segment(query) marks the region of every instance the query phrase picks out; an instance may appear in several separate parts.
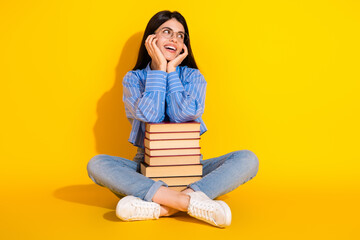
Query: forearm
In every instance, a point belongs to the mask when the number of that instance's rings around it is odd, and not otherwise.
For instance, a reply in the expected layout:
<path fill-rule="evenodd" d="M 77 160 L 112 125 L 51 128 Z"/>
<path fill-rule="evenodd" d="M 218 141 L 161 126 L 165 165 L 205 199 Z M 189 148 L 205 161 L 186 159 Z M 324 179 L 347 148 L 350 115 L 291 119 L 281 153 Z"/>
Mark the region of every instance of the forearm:
<path fill-rule="evenodd" d="M 166 97 L 167 107 L 166 111 L 172 121 L 177 122 L 184 122 L 194 120 L 201 116 L 204 111 L 204 103 L 206 87 L 206 83 L 204 80 L 197 78 L 189 79 L 189 85 L 185 88 L 179 78 L 178 74 L 176 73 L 168 73 L 168 91 Z"/>
<path fill-rule="evenodd" d="M 124 95 L 123 100 L 125 104 L 126 111 L 127 117 L 139 120 L 145 122 L 159 122 L 163 120 L 165 115 L 165 108 L 166 86 L 166 78 L 167 74 L 163 71 L 150 71 L 147 76 L 144 89 L 140 87 L 139 81 L 134 74 L 130 74 L 125 77 L 124 82 Z"/>

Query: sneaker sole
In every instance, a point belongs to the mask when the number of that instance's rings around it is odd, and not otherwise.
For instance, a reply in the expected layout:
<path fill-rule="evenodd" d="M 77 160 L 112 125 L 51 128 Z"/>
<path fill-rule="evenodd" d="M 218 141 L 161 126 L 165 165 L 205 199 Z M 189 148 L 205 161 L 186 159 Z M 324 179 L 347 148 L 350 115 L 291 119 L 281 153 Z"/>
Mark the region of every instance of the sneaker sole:
<path fill-rule="evenodd" d="M 216 200 L 223 208 L 225 212 L 225 223 L 222 225 L 220 226 L 219 224 L 219 227 L 223 227 L 228 226 L 231 224 L 232 216 L 231 211 L 228 205 L 224 202 L 220 200 Z"/>

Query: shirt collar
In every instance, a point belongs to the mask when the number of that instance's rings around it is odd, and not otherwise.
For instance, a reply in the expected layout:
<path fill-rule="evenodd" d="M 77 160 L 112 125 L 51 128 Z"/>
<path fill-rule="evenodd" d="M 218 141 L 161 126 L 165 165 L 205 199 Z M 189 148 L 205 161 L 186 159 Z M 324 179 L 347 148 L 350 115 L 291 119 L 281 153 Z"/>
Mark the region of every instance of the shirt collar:
<path fill-rule="evenodd" d="M 147 65 L 145 69 L 146 71 L 150 71 L 152 69 L 150 68 L 151 60 Z"/>

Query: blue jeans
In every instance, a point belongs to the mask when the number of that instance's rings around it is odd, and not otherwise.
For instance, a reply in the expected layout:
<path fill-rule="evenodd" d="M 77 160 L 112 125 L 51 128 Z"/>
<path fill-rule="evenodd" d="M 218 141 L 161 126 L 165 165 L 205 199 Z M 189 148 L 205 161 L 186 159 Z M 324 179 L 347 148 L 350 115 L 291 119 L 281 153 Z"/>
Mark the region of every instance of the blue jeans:
<path fill-rule="evenodd" d="M 94 156 L 88 163 L 87 168 L 89 177 L 98 185 L 106 187 L 119 197 L 131 195 L 151 202 L 154 195 L 161 186 L 167 186 L 163 181 L 155 181 L 139 173 L 139 166 L 144 157 L 144 152 L 142 148 L 138 148 L 138 152 L 132 161 L 124 158 L 102 154 Z M 201 154 L 201 162 L 203 165 L 203 178 L 187 186 L 196 191 L 203 191 L 209 198 L 213 199 L 229 192 L 253 178 L 257 173 L 259 164 L 258 159 L 254 153 L 248 150 L 236 151 L 214 158 L 203 160 Z"/>

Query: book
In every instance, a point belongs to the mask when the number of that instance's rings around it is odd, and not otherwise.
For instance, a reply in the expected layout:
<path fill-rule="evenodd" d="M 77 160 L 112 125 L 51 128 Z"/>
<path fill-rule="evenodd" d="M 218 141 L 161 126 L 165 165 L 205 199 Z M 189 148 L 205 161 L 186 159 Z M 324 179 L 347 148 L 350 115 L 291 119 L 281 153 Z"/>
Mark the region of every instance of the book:
<path fill-rule="evenodd" d="M 194 131 L 200 131 L 200 122 L 192 121 L 188 122 L 180 123 L 171 122 L 151 123 L 147 122 L 145 125 L 145 130 L 149 132 L 175 132 Z"/>
<path fill-rule="evenodd" d="M 176 139 L 156 140 L 150 140 L 146 138 L 144 138 L 144 146 L 150 149 L 157 149 L 176 148 L 191 148 L 198 147 L 200 146 L 199 142 L 200 138 L 190 139 Z"/>
<path fill-rule="evenodd" d="M 200 154 L 201 147 L 193 148 L 180 148 L 156 149 L 150 149 L 146 147 L 145 148 L 145 153 L 150 156 L 157 156 L 176 155 L 193 155 Z"/>
<path fill-rule="evenodd" d="M 202 164 L 180 165 L 173 166 L 169 165 L 157 166 L 150 166 L 142 161 L 141 165 L 140 170 L 143 175 L 147 177 L 161 177 L 182 176 L 202 176 Z"/>
<path fill-rule="evenodd" d="M 181 192 L 183 190 L 187 188 L 187 186 L 185 185 L 183 186 L 171 186 L 167 187 L 170 189 L 174 189 L 173 190 Z"/>
<path fill-rule="evenodd" d="M 184 132 L 163 132 L 165 133 L 159 132 L 149 132 L 145 131 L 145 138 L 150 139 L 148 140 L 173 139 L 190 139 L 199 138 L 200 136 L 200 131 Z"/>
<path fill-rule="evenodd" d="M 201 179 L 203 177 L 201 176 L 189 176 L 185 177 L 156 177 L 150 178 L 156 181 L 158 181 L 160 180 L 164 182 L 169 186 L 181 186 L 185 185 L 186 186 Z"/>
<path fill-rule="evenodd" d="M 201 154 L 193 155 L 182 155 L 154 156 L 150 156 L 145 153 L 144 158 L 144 162 L 151 166 L 164 165 L 178 165 L 195 164 L 199 164 L 200 162 Z"/>
<path fill-rule="evenodd" d="M 163 122 L 161 123 L 146 123 L 146 128 L 144 141 L 145 151 L 144 162 L 141 163 L 140 170 L 141 174 L 156 181 L 160 180 L 164 182 L 172 189 L 179 191 L 186 189 L 187 185 L 202 179 L 202 165 L 200 161 L 201 157 L 200 150 L 200 123 L 193 121 L 194 122 L 178 123 Z"/>

